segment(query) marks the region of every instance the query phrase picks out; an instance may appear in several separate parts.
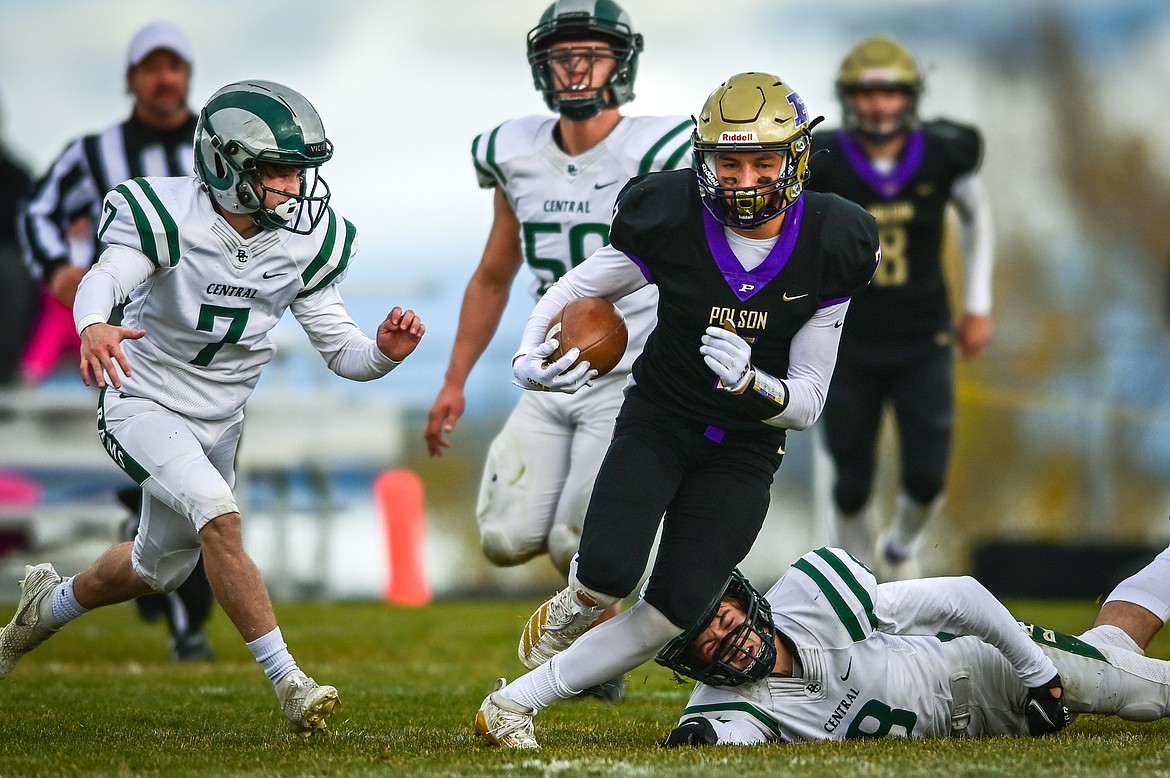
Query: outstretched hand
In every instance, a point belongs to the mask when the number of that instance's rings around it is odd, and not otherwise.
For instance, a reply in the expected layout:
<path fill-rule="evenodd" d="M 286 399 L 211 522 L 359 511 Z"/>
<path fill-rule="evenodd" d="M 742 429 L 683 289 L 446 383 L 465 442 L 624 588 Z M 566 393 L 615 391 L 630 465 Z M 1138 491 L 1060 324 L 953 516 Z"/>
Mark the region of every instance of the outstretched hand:
<path fill-rule="evenodd" d="M 396 305 L 378 328 L 376 339 L 379 350 L 390 359 L 400 362 L 412 353 L 425 333 L 425 327 L 421 320 L 413 310 L 404 311 Z"/>
<path fill-rule="evenodd" d="M 121 378 L 118 371 L 125 376 L 131 375 L 131 369 L 120 346 L 121 341 L 128 339 L 140 339 L 146 335 L 146 330 L 134 330 L 121 326 L 117 326 L 99 322 L 88 326 L 81 332 L 80 371 L 83 382 L 88 386 L 95 383 L 100 388 L 105 388 L 107 383 L 117 389 L 121 389 Z"/>

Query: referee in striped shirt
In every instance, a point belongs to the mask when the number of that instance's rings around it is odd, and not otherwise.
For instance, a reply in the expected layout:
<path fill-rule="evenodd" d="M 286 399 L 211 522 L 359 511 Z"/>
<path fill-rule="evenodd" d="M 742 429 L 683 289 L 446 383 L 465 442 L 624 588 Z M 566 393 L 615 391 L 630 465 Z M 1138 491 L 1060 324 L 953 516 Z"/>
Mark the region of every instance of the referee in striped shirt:
<path fill-rule="evenodd" d="M 144 176 L 181 176 L 193 174 L 193 141 L 197 118 L 187 104 L 193 54 L 187 35 L 173 23 L 158 20 L 140 29 L 131 40 L 127 54 L 126 88 L 134 99 L 133 113 L 126 121 L 70 143 L 35 187 L 21 215 L 19 227 L 27 259 L 34 274 L 52 294 L 46 305 L 58 308 L 43 315 L 32 337 L 51 337 L 52 314 L 63 311 L 70 330 L 73 326 L 72 307 L 78 284 L 104 248 L 97 239 L 105 193 L 126 179 Z M 153 595 L 136 599 L 141 615 L 150 621 L 165 616 L 171 631 L 171 656 L 178 661 L 212 660 L 216 657 L 203 631 L 214 600 L 201 561 L 186 583 L 168 595 Z M 125 530 L 130 539 L 136 533 L 142 492 L 137 486 L 120 490 L 118 499 L 134 513 Z"/>

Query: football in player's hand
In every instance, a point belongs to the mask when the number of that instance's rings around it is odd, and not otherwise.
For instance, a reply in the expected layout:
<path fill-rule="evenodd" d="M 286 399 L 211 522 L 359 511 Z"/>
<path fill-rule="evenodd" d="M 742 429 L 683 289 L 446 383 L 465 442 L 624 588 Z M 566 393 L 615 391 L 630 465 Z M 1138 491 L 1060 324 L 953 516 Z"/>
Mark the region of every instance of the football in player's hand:
<path fill-rule="evenodd" d="M 559 343 L 558 349 L 548 358 L 551 363 L 573 348 L 580 349 L 580 355 L 574 365 L 585 359 L 601 375 L 608 373 L 618 364 L 625 352 L 628 342 L 628 332 L 624 316 L 618 308 L 603 298 L 586 297 L 573 300 L 566 305 L 551 320 L 545 340 L 556 338 Z"/>

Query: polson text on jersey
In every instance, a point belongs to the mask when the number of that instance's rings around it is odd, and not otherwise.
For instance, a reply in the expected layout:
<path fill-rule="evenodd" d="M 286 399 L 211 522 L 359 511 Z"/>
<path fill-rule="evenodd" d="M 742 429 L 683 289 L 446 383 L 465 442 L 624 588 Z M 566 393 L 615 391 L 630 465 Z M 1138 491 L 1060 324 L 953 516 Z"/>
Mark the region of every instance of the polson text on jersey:
<path fill-rule="evenodd" d="M 754 329 L 761 330 L 767 327 L 768 312 L 764 311 L 745 309 L 736 309 L 728 307 L 712 306 L 708 323 L 719 325 L 728 320 L 738 329 Z"/>

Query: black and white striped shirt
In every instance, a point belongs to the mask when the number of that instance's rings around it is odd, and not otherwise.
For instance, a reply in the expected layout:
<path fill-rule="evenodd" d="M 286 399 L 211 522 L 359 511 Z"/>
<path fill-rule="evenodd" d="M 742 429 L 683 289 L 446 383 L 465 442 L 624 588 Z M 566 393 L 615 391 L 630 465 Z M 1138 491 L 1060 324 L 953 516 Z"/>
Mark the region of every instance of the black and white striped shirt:
<path fill-rule="evenodd" d="M 79 260 L 70 256 L 69 225 L 81 217 L 90 217 L 93 225 L 93 246 L 83 260 L 91 265 L 100 254 L 101 247 L 96 235 L 105 193 L 125 180 L 142 176 L 183 176 L 193 174 L 193 142 L 197 116 L 193 115 L 177 129 L 161 131 L 149 127 L 135 116 L 96 134 L 86 136 L 71 143 L 35 187 L 19 219 L 19 229 L 26 256 L 34 275 L 47 284 L 56 269 Z"/>

